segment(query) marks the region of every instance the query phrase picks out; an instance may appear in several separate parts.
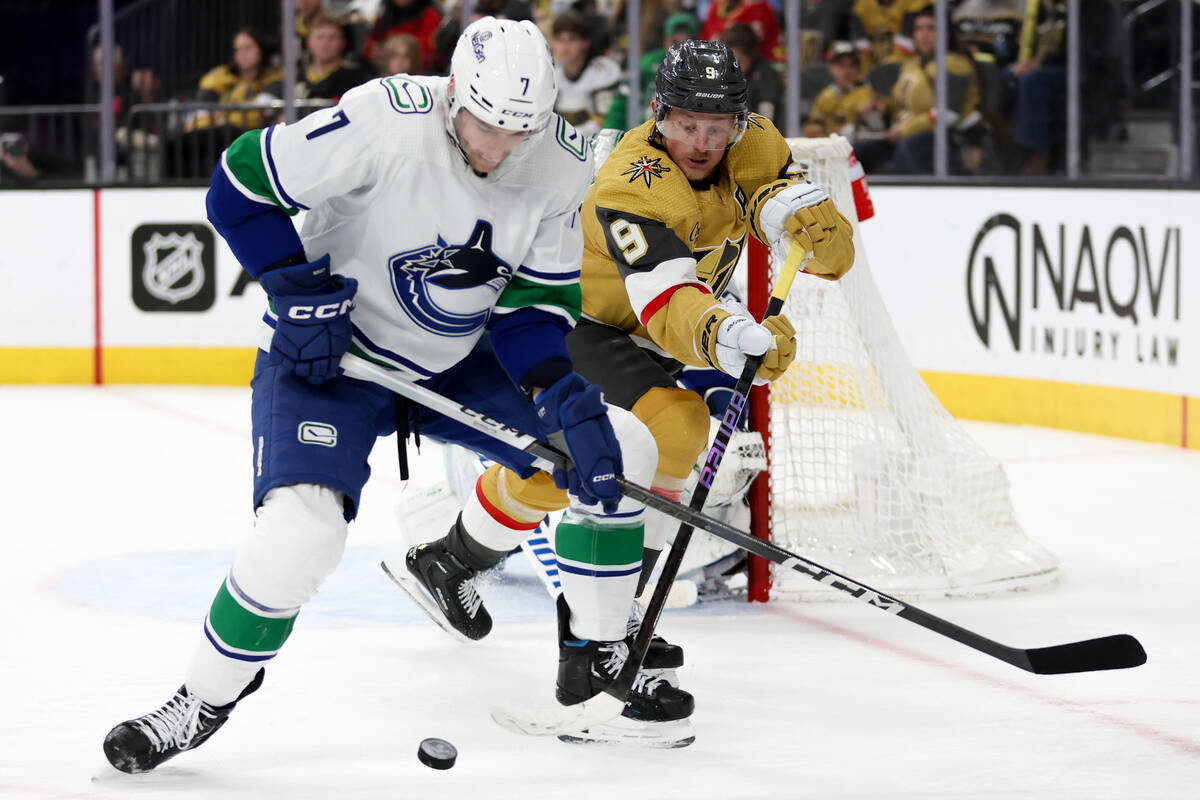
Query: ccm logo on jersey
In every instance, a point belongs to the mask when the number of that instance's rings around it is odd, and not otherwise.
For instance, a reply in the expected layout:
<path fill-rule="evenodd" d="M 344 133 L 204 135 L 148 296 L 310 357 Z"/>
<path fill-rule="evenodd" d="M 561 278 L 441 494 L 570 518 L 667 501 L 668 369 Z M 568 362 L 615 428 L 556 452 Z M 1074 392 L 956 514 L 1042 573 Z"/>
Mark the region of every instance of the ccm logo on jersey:
<path fill-rule="evenodd" d="M 288 318 L 296 320 L 319 319 L 317 320 L 331 319 L 345 314 L 354 307 L 353 299 L 348 299 L 338 303 L 326 304 L 315 306 L 296 305 L 291 307 L 288 312 Z"/>

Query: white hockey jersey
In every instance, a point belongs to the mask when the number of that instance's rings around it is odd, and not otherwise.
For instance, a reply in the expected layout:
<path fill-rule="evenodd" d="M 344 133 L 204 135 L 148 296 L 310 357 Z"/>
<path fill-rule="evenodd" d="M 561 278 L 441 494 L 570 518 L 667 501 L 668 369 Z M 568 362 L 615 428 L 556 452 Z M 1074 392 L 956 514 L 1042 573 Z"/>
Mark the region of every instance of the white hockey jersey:
<path fill-rule="evenodd" d="M 576 127 L 585 138 L 590 139 L 600 129 L 602 121 L 618 91 L 620 82 L 624 75 L 619 63 L 605 56 L 597 56 L 589 61 L 574 81 L 568 78 L 561 64 L 556 65 L 556 75 L 558 86 L 558 93 L 555 105 L 555 111 Z"/>
<path fill-rule="evenodd" d="M 225 174 L 245 198 L 276 206 L 290 214 L 307 210 L 300 236 L 309 261 L 329 253 L 333 272 L 359 280 L 352 317 L 354 351 L 420 379 L 444 371 L 470 353 L 490 317 L 533 306 L 566 319 L 570 327 L 578 316 L 582 236 L 578 210 L 593 173 L 590 151 L 579 132 L 555 115 L 545 130 L 516 149 L 495 172 L 481 178 L 471 170 L 447 130 L 447 78 L 396 75 L 369 82 L 346 93 L 337 106 L 319 111 L 291 125 L 277 125 L 241 138 L 221 156 Z M 269 327 L 261 345 L 269 347 Z"/>

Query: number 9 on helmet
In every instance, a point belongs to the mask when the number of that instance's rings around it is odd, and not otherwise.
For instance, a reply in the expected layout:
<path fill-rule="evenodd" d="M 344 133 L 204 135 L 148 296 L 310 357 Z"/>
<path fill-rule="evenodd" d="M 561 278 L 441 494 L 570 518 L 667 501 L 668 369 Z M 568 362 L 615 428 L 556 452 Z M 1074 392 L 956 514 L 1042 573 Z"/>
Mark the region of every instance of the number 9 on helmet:
<path fill-rule="evenodd" d="M 538 131 L 544 128 L 552 115 L 557 93 L 556 77 L 551 52 L 543 35 L 532 22 L 504 20 L 486 16 L 469 25 L 460 35 L 451 60 L 450 76 L 454 87 L 450 110 L 451 119 L 463 108 L 485 123 L 503 129 L 521 133 Z"/>
<path fill-rule="evenodd" d="M 667 112 L 672 108 L 697 114 L 731 116 L 728 137 L 720 136 L 719 148 L 731 146 L 737 142 L 746 129 L 748 120 L 748 83 L 732 51 L 723 43 L 700 40 L 686 40 L 672 44 L 656 74 L 655 117 L 659 131 L 669 138 L 674 138 Z"/>

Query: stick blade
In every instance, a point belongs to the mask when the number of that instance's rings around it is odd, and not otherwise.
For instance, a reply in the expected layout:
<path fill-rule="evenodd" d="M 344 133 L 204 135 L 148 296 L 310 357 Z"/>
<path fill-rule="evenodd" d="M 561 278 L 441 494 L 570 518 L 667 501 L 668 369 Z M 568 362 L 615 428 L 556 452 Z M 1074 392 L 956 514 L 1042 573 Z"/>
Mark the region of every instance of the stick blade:
<path fill-rule="evenodd" d="M 1061 674 L 1131 668 L 1146 664 L 1147 656 L 1140 642 L 1129 634 L 1120 634 L 1050 647 L 1032 649 L 1027 651 L 1032 672 L 1039 674 Z"/>
<path fill-rule="evenodd" d="M 580 732 L 618 717 L 624 709 L 625 703 L 601 691 L 597 696 L 578 704 L 542 709 L 526 709 L 498 707 L 490 708 L 490 716 L 499 726 L 511 732 L 524 735 L 549 736 Z"/>

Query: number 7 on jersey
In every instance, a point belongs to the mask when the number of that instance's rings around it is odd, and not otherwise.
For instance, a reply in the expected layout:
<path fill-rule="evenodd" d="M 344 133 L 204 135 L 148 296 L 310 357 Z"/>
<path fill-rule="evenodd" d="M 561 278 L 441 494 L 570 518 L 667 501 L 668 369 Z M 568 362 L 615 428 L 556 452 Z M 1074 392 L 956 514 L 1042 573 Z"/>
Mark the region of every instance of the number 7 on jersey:
<path fill-rule="evenodd" d="M 340 128 L 347 126 L 350 122 L 344 110 L 339 109 L 333 116 L 332 121 L 325 125 L 315 129 L 306 135 L 306 140 L 311 140 Z"/>

